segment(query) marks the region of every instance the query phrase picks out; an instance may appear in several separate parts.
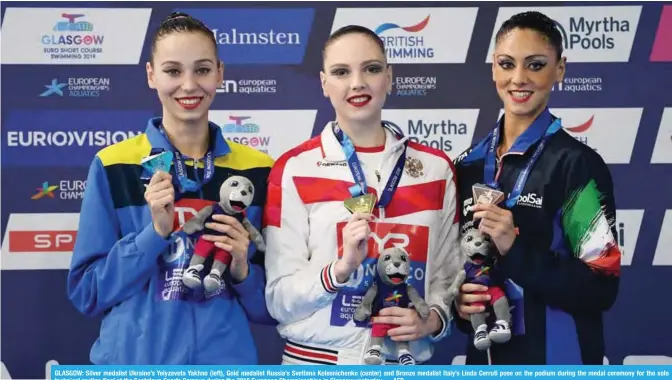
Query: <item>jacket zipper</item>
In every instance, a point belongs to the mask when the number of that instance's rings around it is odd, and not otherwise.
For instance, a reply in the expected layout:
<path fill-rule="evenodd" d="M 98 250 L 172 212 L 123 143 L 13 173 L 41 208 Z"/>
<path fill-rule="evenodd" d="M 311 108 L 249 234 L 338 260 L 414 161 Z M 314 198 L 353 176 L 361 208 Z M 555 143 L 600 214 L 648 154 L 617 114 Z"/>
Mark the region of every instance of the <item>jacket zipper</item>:
<path fill-rule="evenodd" d="M 200 198 L 203 198 L 203 190 L 201 184 L 201 179 L 198 174 L 198 166 L 201 160 L 197 159 L 193 159 L 193 166 L 194 176 L 196 181 L 198 185 Z"/>

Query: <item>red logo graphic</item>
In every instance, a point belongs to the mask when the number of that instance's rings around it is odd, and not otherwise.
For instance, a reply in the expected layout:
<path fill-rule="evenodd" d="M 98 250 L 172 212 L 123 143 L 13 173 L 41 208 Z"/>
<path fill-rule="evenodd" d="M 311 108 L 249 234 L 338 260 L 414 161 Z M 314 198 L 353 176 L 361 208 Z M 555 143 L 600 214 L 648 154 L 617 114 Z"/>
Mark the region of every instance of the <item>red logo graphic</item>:
<path fill-rule="evenodd" d="M 584 123 L 573 127 L 565 127 L 565 129 L 571 132 L 576 133 L 581 133 L 587 131 L 592 125 L 594 119 L 594 115 Z"/>
<path fill-rule="evenodd" d="M 367 244 L 367 256 L 371 258 L 378 258 L 380 254 L 387 248 L 398 247 L 403 248 L 408 253 L 411 260 L 417 262 L 426 262 L 428 253 L 429 228 L 425 226 L 389 223 L 381 223 L 371 222 L 369 224 L 371 231 Z M 337 224 L 337 238 L 339 249 L 338 257 L 342 257 L 342 246 L 343 244 L 342 231 L 347 222 L 341 222 Z"/>
<path fill-rule="evenodd" d="M 9 231 L 9 250 L 13 253 L 38 252 L 73 252 L 77 231 Z"/>
<path fill-rule="evenodd" d="M 656 35 L 650 56 L 650 61 L 655 62 L 672 62 L 672 6 L 666 5 L 662 11 Z"/>
<path fill-rule="evenodd" d="M 174 229 L 176 230 L 193 217 L 202 209 L 207 206 L 212 205 L 216 202 L 210 201 L 194 199 L 182 199 L 177 201 L 175 205 L 175 216 Z"/>

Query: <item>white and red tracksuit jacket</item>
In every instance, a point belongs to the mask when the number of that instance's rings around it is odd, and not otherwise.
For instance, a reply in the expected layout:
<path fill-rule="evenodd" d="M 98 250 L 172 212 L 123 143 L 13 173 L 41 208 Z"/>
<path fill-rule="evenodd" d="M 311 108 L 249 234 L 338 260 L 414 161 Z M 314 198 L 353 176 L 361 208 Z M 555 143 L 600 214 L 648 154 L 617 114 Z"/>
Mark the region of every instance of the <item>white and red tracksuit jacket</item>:
<path fill-rule="evenodd" d="M 360 295 L 364 293 L 375 268 L 375 259 L 382 249 L 397 245 L 405 248 L 411 259 L 411 279 L 429 305 L 440 314 L 444 327 L 439 334 L 411 343 L 411 351 L 418 362 L 428 361 L 433 353 L 432 342 L 440 340 L 450 332 L 449 306 L 443 303 L 443 294 L 455 277 L 462 263 L 459 253 L 455 172 L 452 162 L 444 152 L 409 141 L 404 173 L 390 204 L 384 209 L 373 211 L 378 218 L 368 241 L 368 258 L 346 284 L 337 284 L 332 265 L 339 259 L 342 228 L 352 216 L 342 203 L 351 196 L 347 188 L 355 184 L 342 148 L 329 123 L 321 134 L 289 151 L 277 160 L 270 174 L 264 232 L 267 248 L 265 262 L 267 273 L 266 301 L 270 313 L 279 323 L 278 332 L 287 342 L 282 363 L 293 364 L 359 364 L 368 345 L 370 329 L 356 326 L 350 319 L 360 298 L 351 294 L 358 289 Z M 386 129 L 386 142 L 383 149 L 365 148 L 356 150 L 370 191 L 379 197 L 402 151 L 404 142 Z M 388 360 L 396 361 L 396 353 L 388 343 L 384 351 Z"/>

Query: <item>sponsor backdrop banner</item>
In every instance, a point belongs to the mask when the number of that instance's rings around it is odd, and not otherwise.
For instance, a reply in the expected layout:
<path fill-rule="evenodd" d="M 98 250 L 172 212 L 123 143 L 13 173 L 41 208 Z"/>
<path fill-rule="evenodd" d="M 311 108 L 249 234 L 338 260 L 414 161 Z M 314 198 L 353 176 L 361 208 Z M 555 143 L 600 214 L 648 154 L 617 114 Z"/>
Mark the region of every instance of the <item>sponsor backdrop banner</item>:
<path fill-rule="evenodd" d="M 367 25 L 385 41 L 389 61 L 394 65 L 394 87 L 383 116 L 400 126 L 413 140 L 443 150 L 452 158 L 490 131 L 502 110 L 491 77 L 493 38 L 501 22 L 516 12 L 538 8 L 554 19 L 563 34 L 568 64 L 566 79 L 554 88 L 550 105 L 569 133 L 601 154 L 612 170 L 617 200 L 619 243 L 624 253 L 621 290 L 616 304 L 606 315 L 606 363 L 619 364 L 672 362 L 672 330 L 668 328 L 672 307 L 666 296 L 672 286 L 672 76 L 672 5 L 660 3 L 572 3 L 567 6 L 541 2 L 491 3 L 395 3 L 388 8 L 380 3 L 228 3 L 106 3 L 106 9 L 90 2 L 38 4 L 2 2 L 2 222 L 2 374 L 1 378 L 44 378 L 51 364 L 87 364 L 89 350 L 98 333 L 100 320 L 82 317 L 66 298 L 66 272 L 77 231 L 78 215 L 89 163 L 98 149 L 143 132 L 148 118 L 160 114 L 161 108 L 155 93 L 147 87 L 144 64 L 148 60 L 152 34 L 159 22 L 175 10 L 184 10 L 204 20 L 214 31 L 221 59 L 227 64 L 224 80 L 212 107 L 211 120 L 219 124 L 225 137 L 277 156 L 317 133 L 334 115 L 319 86 L 322 45 L 332 31 L 347 24 Z M 279 364 L 283 344 L 272 326 L 254 326 L 262 364 Z M 466 337 L 458 331 L 437 346 L 432 364 L 462 363 Z"/>

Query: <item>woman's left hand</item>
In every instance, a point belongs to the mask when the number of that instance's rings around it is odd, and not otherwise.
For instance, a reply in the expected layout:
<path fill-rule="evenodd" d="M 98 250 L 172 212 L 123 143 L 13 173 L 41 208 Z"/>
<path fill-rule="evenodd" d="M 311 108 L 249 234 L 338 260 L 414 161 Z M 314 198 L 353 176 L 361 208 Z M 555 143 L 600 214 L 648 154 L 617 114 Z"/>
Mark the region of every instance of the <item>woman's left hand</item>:
<path fill-rule="evenodd" d="M 516 229 L 514 225 L 512 213 L 508 210 L 503 209 L 495 205 L 478 203 L 472 207 L 474 214 L 473 219 L 475 221 L 480 219 L 479 228 L 480 231 L 490 236 L 495 245 L 502 256 L 507 254 L 512 246 L 517 236 Z"/>
<path fill-rule="evenodd" d="M 441 321 L 435 311 L 430 311 L 430 315 L 425 321 L 421 318 L 416 310 L 409 308 L 390 307 L 382 309 L 377 316 L 373 318 L 373 323 L 381 323 L 397 325 L 399 326 L 388 331 L 388 335 L 394 341 L 412 341 L 420 339 L 426 336 L 439 331 L 441 327 Z"/>
<path fill-rule="evenodd" d="M 232 217 L 227 215 L 218 214 L 213 216 L 213 220 L 217 222 L 206 223 L 206 227 L 221 233 L 221 235 L 203 235 L 203 239 L 214 242 L 215 246 L 231 253 L 232 257 L 232 261 L 229 268 L 231 276 L 238 282 L 242 282 L 247 278 L 249 271 L 249 266 L 247 260 L 248 250 L 250 242 L 249 233 L 242 224 Z"/>

